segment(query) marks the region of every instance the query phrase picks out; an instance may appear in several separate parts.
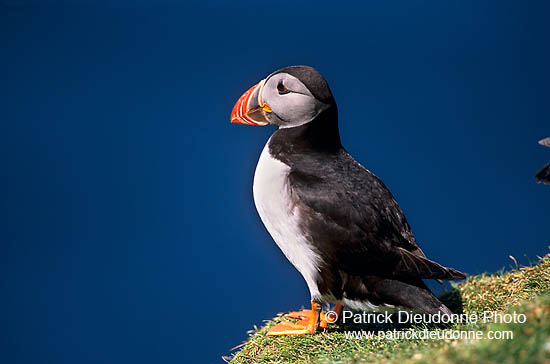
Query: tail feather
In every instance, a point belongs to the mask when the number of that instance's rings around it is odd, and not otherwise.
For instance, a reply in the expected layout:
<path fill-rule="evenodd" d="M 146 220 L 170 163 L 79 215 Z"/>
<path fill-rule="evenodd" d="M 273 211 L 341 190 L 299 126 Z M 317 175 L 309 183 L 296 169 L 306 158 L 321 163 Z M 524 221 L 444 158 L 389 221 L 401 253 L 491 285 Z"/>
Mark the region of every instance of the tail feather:
<path fill-rule="evenodd" d="M 395 269 L 395 275 L 401 275 L 429 279 L 458 280 L 466 279 L 466 274 L 452 268 L 445 267 L 437 263 L 426 258 L 410 252 L 402 248 L 398 248 L 398 253 L 401 257 Z"/>
<path fill-rule="evenodd" d="M 443 314 L 450 314 L 452 313 L 428 288 L 421 279 L 417 279 L 406 282 L 395 279 L 391 279 L 371 276 L 361 278 L 370 297 L 364 296 L 371 301 L 399 306 L 429 314 L 435 314 L 439 312 Z"/>

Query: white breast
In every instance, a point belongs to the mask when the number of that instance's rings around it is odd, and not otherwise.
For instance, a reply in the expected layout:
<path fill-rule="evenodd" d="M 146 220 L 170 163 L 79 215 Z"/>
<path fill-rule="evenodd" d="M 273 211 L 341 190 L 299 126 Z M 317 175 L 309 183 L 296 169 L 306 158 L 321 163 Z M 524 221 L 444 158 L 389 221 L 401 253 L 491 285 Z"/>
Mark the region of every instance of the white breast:
<path fill-rule="evenodd" d="M 312 297 L 320 297 L 316 282 L 320 257 L 311 244 L 304 236 L 298 224 L 300 218 L 299 211 L 292 202 L 290 196 L 290 189 L 288 183 L 288 176 L 290 167 L 271 156 L 269 152 L 269 140 L 263 150 L 256 168 L 254 179 L 253 190 L 255 205 L 263 223 L 274 240 L 287 258 L 303 276 L 309 288 Z"/>

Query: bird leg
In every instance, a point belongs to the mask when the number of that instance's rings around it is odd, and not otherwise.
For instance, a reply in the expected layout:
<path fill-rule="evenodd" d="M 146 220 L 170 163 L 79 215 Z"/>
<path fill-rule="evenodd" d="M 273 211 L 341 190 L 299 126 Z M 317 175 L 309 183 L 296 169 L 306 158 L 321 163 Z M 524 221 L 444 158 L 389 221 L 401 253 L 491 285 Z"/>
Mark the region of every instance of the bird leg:
<path fill-rule="evenodd" d="M 343 306 L 339 301 L 334 307 L 332 311 L 335 314 L 329 315 L 328 314 L 325 320 L 329 323 L 333 323 L 340 322 L 342 314 Z"/>
<path fill-rule="evenodd" d="M 287 313 L 286 317 L 301 319 L 297 323 L 281 322 L 270 329 L 267 334 L 270 335 L 295 335 L 312 334 L 317 331 L 319 327 L 324 328 L 330 323 L 334 323 L 340 316 L 342 310 L 342 306 L 339 302 L 334 308 L 334 312 L 336 313 L 336 317 L 329 315 L 331 317 L 326 317 L 321 311 L 322 307 L 321 304 L 312 301 L 312 310 L 304 310 Z"/>

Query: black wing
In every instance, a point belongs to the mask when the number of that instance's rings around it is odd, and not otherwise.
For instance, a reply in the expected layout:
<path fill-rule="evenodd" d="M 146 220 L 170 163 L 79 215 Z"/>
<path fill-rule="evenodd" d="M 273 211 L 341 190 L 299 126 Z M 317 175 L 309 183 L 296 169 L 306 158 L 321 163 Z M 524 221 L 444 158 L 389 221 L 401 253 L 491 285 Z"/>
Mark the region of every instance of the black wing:
<path fill-rule="evenodd" d="M 545 165 L 545 166 L 535 173 L 535 177 L 538 183 L 550 184 L 550 163 L 549 163 Z"/>
<path fill-rule="evenodd" d="M 550 163 L 549 163 L 535 173 L 535 177 L 538 183 L 550 184 Z M 548 147 L 550 147 L 550 137 L 543 139 L 538 142 L 541 145 Z"/>
<path fill-rule="evenodd" d="M 310 233 L 313 241 L 319 248 L 325 259 L 345 272 L 354 275 L 374 274 L 390 277 L 395 276 L 440 279 L 463 279 L 466 275 L 451 268 L 444 267 L 426 258 L 418 246 L 410 227 L 401 209 L 384 183 L 371 172 L 359 164 L 346 152 L 342 151 L 327 163 L 326 157 L 301 164 L 303 168 L 290 170 L 289 178 L 291 191 L 298 208 L 303 210 L 301 214 L 304 230 Z"/>

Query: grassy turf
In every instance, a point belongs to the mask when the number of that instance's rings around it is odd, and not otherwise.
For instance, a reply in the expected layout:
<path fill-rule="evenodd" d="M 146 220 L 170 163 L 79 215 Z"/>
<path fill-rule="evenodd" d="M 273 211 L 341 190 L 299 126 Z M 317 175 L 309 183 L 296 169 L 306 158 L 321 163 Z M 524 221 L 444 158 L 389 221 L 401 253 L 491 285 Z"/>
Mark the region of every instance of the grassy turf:
<path fill-rule="evenodd" d="M 550 363 L 550 253 L 534 265 L 491 275 L 484 274 L 470 277 L 464 282 L 453 286 L 455 290 L 440 297 L 454 312 L 462 310 L 467 314 L 495 311 L 501 313 L 524 313 L 527 319 L 526 323 L 482 323 L 455 324 L 445 328 L 429 327 L 431 331 L 451 330 L 480 330 L 485 338 L 491 332 L 506 331 L 505 335 L 513 335 L 513 339 L 506 340 L 486 339 L 435 340 L 427 339 L 381 339 L 375 335 L 371 338 L 361 339 L 346 338 L 345 331 L 362 329 L 376 333 L 380 330 L 390 330 L 396 327 L 352 326 L 340 326 L 332 325 L 324 332 L 313 335 L 272 337 L 266 335 L 267 329 L 280 321 L 289 319 L 279 316 L 266 322 L 265 326 L 250 333 L 250 337 L 233 356 L 230 364 L 319 363 L 333 364 L 386 363 L 496 363 L 500 364 L 515 363 Z M 426 327 L 413 326 L 397 329 L 422 331 Z"/>

